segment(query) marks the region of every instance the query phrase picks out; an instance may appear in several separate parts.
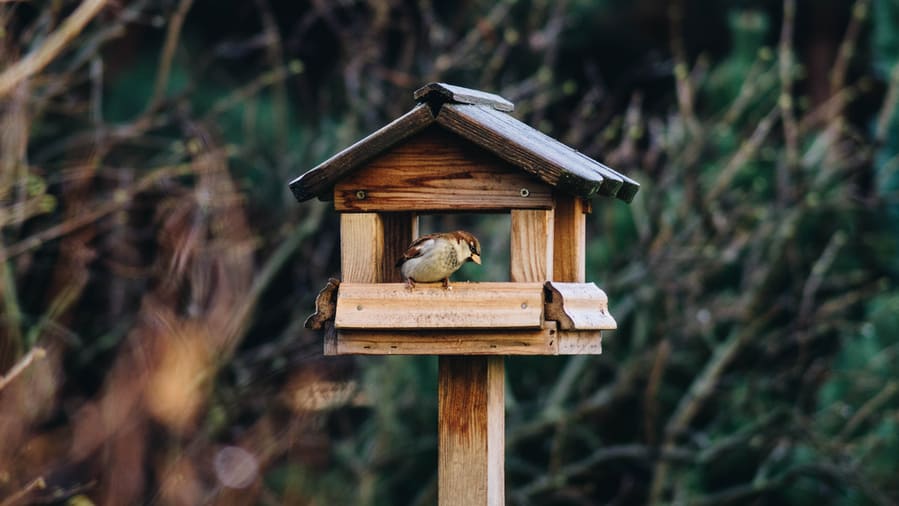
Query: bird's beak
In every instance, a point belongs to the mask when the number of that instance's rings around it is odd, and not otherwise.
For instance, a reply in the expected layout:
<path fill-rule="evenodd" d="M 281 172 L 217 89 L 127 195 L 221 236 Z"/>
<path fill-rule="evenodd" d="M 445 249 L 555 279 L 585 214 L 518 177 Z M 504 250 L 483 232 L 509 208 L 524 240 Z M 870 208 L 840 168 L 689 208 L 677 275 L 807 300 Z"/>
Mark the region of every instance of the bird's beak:
<path fill-rule="evenodd" d="M 471 259 L 474 262 L 478 264 L 481 264 L 481 260 L 480 255 L 476 254 L 472 254 Z"/>

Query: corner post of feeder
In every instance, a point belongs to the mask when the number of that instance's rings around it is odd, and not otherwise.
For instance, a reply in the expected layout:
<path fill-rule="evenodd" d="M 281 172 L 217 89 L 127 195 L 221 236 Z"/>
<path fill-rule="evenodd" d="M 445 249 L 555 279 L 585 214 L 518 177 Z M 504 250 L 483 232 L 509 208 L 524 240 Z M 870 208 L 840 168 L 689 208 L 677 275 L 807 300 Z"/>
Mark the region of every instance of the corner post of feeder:
<path fill-rule="evenodd" d="M 414 237 L 418 236 L 418 220 L 416 214 L 409 212 L 398 212 L 394 213 L 341 213 L 340 218 L 340 239 L 341 269 L 343 281 L 348 282 L 375 283 L 400 281 L 400 276 L 394 264 Z M 323 355 L 336 355 L 341 352 L 333 322 L 325 328 L 323 344 Z"/>
<path fill-rule="evenodd" d="M 341 270 L 344 282 L 377 283 L 402 281 L 394 263 L 403 253 L 417 233 L 418 220 L 414 213 L 406 212 L 394 213 L 341 213 L 340 230 Z"/>
<path fill-rule="evenodd" d="M 586 214 L 590 212 L 589 204 L 581 198 L 557 192 L 554 195 L 555 208 L 554 225 L 553 281 L 585 283 L 586 279 L 585 269 L 586 263 Z"/>

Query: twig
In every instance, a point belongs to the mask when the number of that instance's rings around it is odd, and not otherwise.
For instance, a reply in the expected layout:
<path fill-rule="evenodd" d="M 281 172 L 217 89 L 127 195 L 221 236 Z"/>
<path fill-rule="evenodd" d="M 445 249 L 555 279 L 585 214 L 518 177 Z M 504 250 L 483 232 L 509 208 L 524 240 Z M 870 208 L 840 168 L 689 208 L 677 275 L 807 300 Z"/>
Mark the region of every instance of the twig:
<path fill-rule="evenodd" d="M 772 128 L 776 119 L 781 111 L 779 107 L 774 107 L 758 124 L 756 128 L 751 135 L 740 147 L 724 168 L 719 174 L 712 187 L 708 192 L 706 200 L 710 202 L 716 201 L 721 192 L 725 190 L 736 175 L 737 171 L 750 160 L 752 156 L 756 153 Z"/>
<path fill-rule="evenodd" d="M 46 483 L 43 477 L 39 477 L 28 483 L 22 490 L 21 490 L 8 497 L 1 502 L 0 501 L 0 506 L 10 506 L 19 502 L 24 499 L 27 495 L 36 490 L 41 490 L 46 487 Z"/>
<path fill-rule="evenodd" d="M 831 91 L 835 92 L 840 89 L 845 85 L 846 76 L 849 64 L 854 54 L 856 43 L 861 31 L 862 23 L 866 20 L 869 9 L 869 0 L 856 0 L 852 7 L 852 15 L 850 19 L 843 39 L 840 46 L 838 55 L 834 63 L 830 77 Z"/>
<path fill-rule="evenodd" d="M 64 49 L 65 45 L 80 33 L 90 20 L 94 18 L 105 5 L 108 0 L 85 0 L 82 4 L 64 21 L 58 30 L 51 34 L 41 46 L 5 70 L 0 76 L 0 98 L 5 97 L 17 84 L 39 72 L 45 67 Z"/>
<path fill-rule="evenodd" d="M 57 239 L 94 222 L 116 211 L 131 205 L 134 196 L 142 192 L 164 179 L 189 174 L 193 172 L 192 164 L 180 164 L 175 166 L 157 170 L 139 180 L 133 187 L 126 190 L 119 190 L 113 198 L 91 210 L 80 214 L 73 218 L 48 228 L 29 237 L 11 245 L 4 251 L 0 251 L 0 262 L 28 252 L 38 248 L 48 241 Z"/>
<path fill-rule="evenodd" d="M 694 110 L 694 88 L 690 78 L 690 74 L 687 63 L 682 28 L 684 13 L 684 0 L 675 0 L 669 3 L 668 10 L 669 32 L 669 43 L 674 61 L 674 72 L 676 83 L 676 89 L 679 112 L 685 121 L 685 125 L 691 133 L 697 133 L 699 126 Z"/>
<path fill-rule="evenodd" d="M 865 402 L 861 407 L 846 424 L 837 436 L 838 440 L 844 440 L 851 436 L 855 430 L 877 410 L 890 400 L 899 389 L 899 382 L 891 381 L 876 394 Z"/>
<path fill-rule="evenodd" d="M 759 318 L 752 324 L 746 327 L 740 332 L 735 333 L 726 341 L 719 345 L 703 369 L 691 384 L 689 389 L 683 397 L 665 427 L 665 442 L 663 446 L 663 451 L 673 448 L 675 440 L 687 427 L 718 386 L 721 376 L 745 345 L 767 319 Z M 653 480 L 650 490 L 650 504 L 659 504 L 662 499 L 668 480 L 669 461 L 659 461 L 654 472 Z"/>
<path fill-rule="evenodd" d="M 171 66 L 186 16 L 192 6 L 193 0 L 181 0 L 176 10 L 170 19 L 169 24 L 156 77 L 153 94 L 148 102 L 147 110 L 152 110 L 156 108 L 164 96 L 168 85 Z"/>
<path fill-rule="evenodd" d="M 794 54 L 792 41 L 796 7 L 796 0 L 784 0 L 782 22 L 779 46 L 779 62 L 780 94 L 778 102 L 780 107 L 786 151 L 786 157 L 785 164 L 781 163 L 777 164 L 777 184 L 778 201 L 782 208 L 792 199 L 791 180 L 799 162 L 798 147 L 798 130 L 796 118 L 793 111 L 793 97 L 792 92 L 794 60 Z"/>
<path fill-rule="evenodd" d="M 874 137 L 875 143 L 879 146 L 885 142 L 889 126 L 894 117 L 894 113 L 899 102 L 899 62 L 892 67 L 888 91 L 878 115 Z"/>
<path fill-rule="evenodd" d="M 543 476 L 513 493 L 518 496 L 527 497 L 557 487 L 573 477 L 589 472 L 593 467 L 609 461 L 618 460 L 635 460 L 644 461 L 655 457 L 665 460 L 690 460 L 693 456 L 692 452 L 679 448 L 671 448 L 665 451 L 660 455 L 656 455 L 656 449 L 643 445 L 627 445 L 611 446 L 600 449 L 583 459 L 561 467 L 557 472 Z"/>
<path fill-rule="evenodd" d="M 34 360 L 46 358 L 46 350 L 41 347 L 34 347 L 27 354 L 8 371 L 6 375 L 0 376 L 0 391 L 2 391 L 6 386 L 26 369 Z"/>
<path fill-rule="evenodd" d="M 837 230 L 832 236 L 819 257 L 815 262 L 805 283 L 803 288 L 801 300 L 799 305 L 798 318 L 799 321 L 806 321 L 811 314 L 812 305 L 814 298 L 824 279 L 824 276 L 830 268 L 834 261 L 840 249 L 847 241 L 845 233 L 841 230 Z"/>
<path fill-rule="evenodd" d="M 644 406 L 644 426 L 645 440 L 650 444 L 655 444 L 656 436 L 655 426 L 658 413 L 658 393 L 671 353 L 670 339 L 663 339 L 658 346 L 656 354 L 645 390 L 643 408 Z"/>

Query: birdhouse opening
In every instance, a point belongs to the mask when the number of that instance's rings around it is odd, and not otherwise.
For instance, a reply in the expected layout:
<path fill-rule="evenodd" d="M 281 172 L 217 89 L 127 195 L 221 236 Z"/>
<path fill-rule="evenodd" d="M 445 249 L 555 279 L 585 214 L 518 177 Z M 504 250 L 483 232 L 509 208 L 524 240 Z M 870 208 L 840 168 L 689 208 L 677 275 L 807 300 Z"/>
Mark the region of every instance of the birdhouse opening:
<path fill-rule="evenodd" d="M 480 265 L 468 261 L 452 276 L 454 281 L 468 281 L 479 282 L 483 281 L 504 282 L 510 281 L 510 249 L 511 217 L 509 213 L 454 213 L 450 214 L 426 214 L 419 216 L 418 226 L 420 235 L 457 230 L 466 230 L 479 239 L 482 252 Z"/>

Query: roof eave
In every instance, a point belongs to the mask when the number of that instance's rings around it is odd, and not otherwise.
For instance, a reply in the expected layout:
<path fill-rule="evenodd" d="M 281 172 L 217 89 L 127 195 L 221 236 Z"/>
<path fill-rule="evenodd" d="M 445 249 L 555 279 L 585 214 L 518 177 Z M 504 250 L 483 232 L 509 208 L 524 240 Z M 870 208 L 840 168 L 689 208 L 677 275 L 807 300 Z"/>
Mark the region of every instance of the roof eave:
<path fill-rule="evenodd" d="M 297 200 L 301 202 L 317 197 L 324 197 L 339 179 L 367 161 L 432 124 L 435 120 L 430 108 L 425 104 L 419 104 L 407 113 L 334 155 L 289 183 L 289 187 Z"/>

